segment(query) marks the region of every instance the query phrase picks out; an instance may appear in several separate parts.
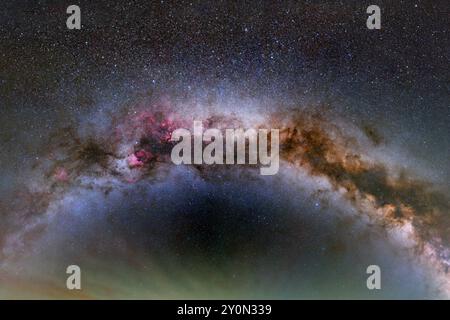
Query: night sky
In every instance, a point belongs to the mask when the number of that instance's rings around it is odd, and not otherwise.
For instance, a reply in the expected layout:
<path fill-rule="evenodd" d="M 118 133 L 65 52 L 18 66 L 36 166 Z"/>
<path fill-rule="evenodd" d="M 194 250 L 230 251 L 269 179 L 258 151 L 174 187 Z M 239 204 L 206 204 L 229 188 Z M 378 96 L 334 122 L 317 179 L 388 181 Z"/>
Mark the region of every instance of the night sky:
<path fill-rule="evenodd" d="M 246 298 L 296 299 L 301 298 L 407 298 L 450 298 L 450 138 L 450 7 L 448 1 L 84 1 L 3 1 L 0 7 L 0 298 Z M 191 128 L 194 119 L 212 128 L 280 128 L 280 171 L 274 176 L 262 176 L 253 165 L 174 165 L 170 160 L 171 134 L 176 128 Z M 66 289 L 66 266 L 76 264 L 82 269 L 82 291 Z M 366 289 L 366 267 L 377 264 L 382 270 L 382 290 Z M 81 7 L 82 30 L 68 30 L 66 8 L 73 3 Z M 373 3 L 381 8 L 382 30 L 368 30 L 366 8 Z"/>

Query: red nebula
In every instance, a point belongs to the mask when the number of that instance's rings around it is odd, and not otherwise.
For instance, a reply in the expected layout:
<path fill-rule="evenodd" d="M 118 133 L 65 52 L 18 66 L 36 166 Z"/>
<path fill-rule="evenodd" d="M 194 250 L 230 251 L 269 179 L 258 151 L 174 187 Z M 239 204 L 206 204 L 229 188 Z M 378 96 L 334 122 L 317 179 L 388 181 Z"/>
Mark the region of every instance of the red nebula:
<path fill-rule="evenodd" d="M 154 158 L 153 154 L 150 152 L 142 149 L 137 151 L 132 154 L 127 158 L 128 164 L 131 168 L 138 167 L 142 167 L 152 159 Z"/>
<path fill-rule="evenodd" d="M 57 167 L 55 171 L 54 176 L 56 180 L 62 182 L 66 182 L 69 180 L 69 176 L 67 171 L 66 169 L 62 167 Z"/>

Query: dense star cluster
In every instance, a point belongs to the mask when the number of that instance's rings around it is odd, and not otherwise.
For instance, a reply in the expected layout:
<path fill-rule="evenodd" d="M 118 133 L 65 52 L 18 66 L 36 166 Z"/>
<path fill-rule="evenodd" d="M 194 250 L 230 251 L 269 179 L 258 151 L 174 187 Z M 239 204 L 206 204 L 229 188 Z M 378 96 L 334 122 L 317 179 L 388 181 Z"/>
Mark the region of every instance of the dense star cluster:
<path fill-rule="evenodd" d="M 367 1 L 141 1 L 80 1 L 82 29 L 70 31 L 66 25 L 68 3 L 61 1 L 4 1 L 0 15 L 0 172 L 0 297 L 13 298 L 448 298 L 450 294 L 450 173 L 449 42 L 448 3 L 444 1 L 378 1 L 382 15 L 382 30 L 367 29 Z M 179 128 L 192 129 L 193 121 L 200 121 L 205 128 L 274 128 L 280 131 L 280 171 L 271 176 L 260 175 L 260 165 L 176 165 L 171 161 L 172 133 Z M 66 290 L 66 267 L 77 264 L 83 272 L 83 290 Z M 368 290 L 366 283 L 368 265 L 379 265 L 382 271 L 382 290 Z"/>

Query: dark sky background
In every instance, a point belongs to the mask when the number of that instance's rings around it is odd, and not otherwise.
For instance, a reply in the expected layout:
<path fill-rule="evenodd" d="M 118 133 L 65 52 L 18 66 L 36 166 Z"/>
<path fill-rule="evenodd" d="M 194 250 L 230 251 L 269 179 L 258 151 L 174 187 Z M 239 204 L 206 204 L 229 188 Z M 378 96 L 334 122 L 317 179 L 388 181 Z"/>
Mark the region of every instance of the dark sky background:
<path fill-rule="evenodd" d="M 9 118 L 13 117 L 32 122 L 37 111 L 52 126 L 55 115 L 71 108 L 76 113 L 88 108 L 104 88 L 105 82 L 119 88 L 124 81 L 137 85 L 147 82 L 151 88 L 161 88 L 173 83 L 198 88 L 236 82 L 248 95 L 258 95 L 260 90 L 281 97 L 296 94 L 323 100 L 354 121 L 372 121 L 394 132 L 403 131 L 394 137 L 421 157 L 445 152 L 436 168 L 448 177 L 446 161 L 448 157 L 449 123 L 448 3 L 444 1 L 402 1 L 378 3 L 382 9 L 382 30 L 371 31 L 365 27 L 367 3 L 359 1 L 332 1 L 317 3 L 310 1 L 191 2 L 127 1 L 118 3 L 113 1 L 79 2 L 82 9 L 82 31 L 68 31 L 65 24 L 67 3 L 60 1 L 5 1 L 1 12 L 2 80 L 3 119 L 10 123 Z"/>

